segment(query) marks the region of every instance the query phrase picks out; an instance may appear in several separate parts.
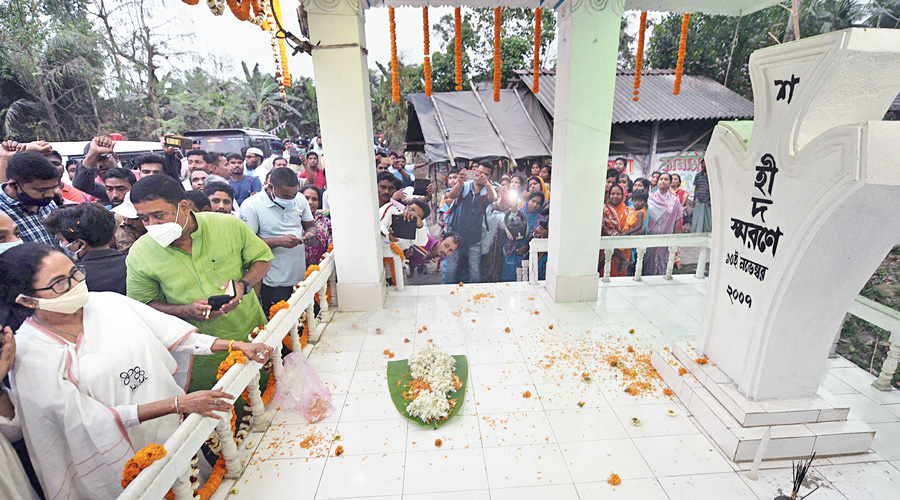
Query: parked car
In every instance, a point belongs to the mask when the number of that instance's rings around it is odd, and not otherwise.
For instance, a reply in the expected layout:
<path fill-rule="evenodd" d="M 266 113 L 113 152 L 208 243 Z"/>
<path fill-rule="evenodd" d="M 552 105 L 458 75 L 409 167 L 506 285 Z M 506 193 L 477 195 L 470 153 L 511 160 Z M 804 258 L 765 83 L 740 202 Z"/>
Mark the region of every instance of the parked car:
<path fill-rule="evenodd" d="M 184 135 L 200 142 L 201 148 L 208 152 L 214 152 L 222 154 L 235 153 L 243 154 L 244 148 L 255 147 L 260 148 L 267 158 L 272 152 L 271 141 L 281 141 L 277 136 L 258 129 L 250 128 L 233 128 L 231 129 L 209 129 L 186 131 Z"/>

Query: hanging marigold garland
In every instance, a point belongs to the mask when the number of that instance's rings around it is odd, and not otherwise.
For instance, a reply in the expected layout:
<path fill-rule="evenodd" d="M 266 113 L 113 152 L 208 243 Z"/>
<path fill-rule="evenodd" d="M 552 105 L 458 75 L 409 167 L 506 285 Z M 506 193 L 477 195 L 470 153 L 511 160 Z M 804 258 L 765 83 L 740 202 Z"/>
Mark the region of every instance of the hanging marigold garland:
<path fill-rule="evenodd" d="M 430 56 L 430 28 L 428 14 L 428 7 L 427 5 L 423 7 L 423 24 L 424 46 L 424 62 L 423 71 L 425 83 L 425 94 L 430 97 L 432 94 L 432 80 Z"/>
<path fill-rule="evenodd" d="M 533 79 L 532 92 L 536 95 L 539 91 L 540 59 L 542 16 L 542 11 L 540 8 L 536 8 L 534 13 L 535 19 L 534 51 L 533 74 Z"/>
<path fill-rule="evenodd" d="M 396 34 L 395 11 L 394 7 L 390 6 L 388 7 L 389 17 L 390 45 L 391 49 L 391 72 L 392 94 L 392 100 L 395 104 L 400 102 L 399 68 L 399 64 L 397 56 L 396 39 Z"/>
<path fill-rule="evenodd" d="M 283 31 L 276 34 L 279 47 L 282 77 L 284 87 L 291 87 L 291 77 L 288 68 L 288 64 L 287 51 L 285 39 Z M 281 9 L 279 0 L 273 0 L 274 9 L 272 10 L 279 27 L 283 25 L 283 18 L 281 14 Z"/>
<path fill-rule="evenodd" d="M 462 20 L 461 17 L 461 7 L 456 7 L 454 11 L 455 33 L 455 37 L 454 41 L 455 45 L 455 91 L 462 91 L 462 52 L 461 29 Z"/>
<path fill-rule="evenodd" d="M 686 40 L 690 18 L 690 13 L 684 13 L 681 30 L 681 35 L 679 43 L 678 57 L 677 61 L 676 72 L 673 94 L 677 95 L 680 93 L 683 71 L 686 49 Z"/>
<path fill-rule="evenodd" d="M 500 99 L 501 71 L 501 8 L 497 6 L 494 10 L 494 63 L 493 74 L 493 100 L 498 103 Z"/>
<path fill-rule="evenodd" d="M 197 5 L 199 2 L 199 0 L 182 0 L 183 2 L 184 3 L 188 5 Z"/>
<path fill-rule="evenodd" d="M 640 21 L 638 43 L 636 56 L 635 69 L 633 98 L 634 102 L 639 100 L 638 94 L 640 93 L 641 77 L 645 39 L 647 12 L 645 11 L 640 14 Z"/>
<path fill-rule="evenodd" d="M 238 20 L 243 21 L 249 20 L 251 0 L 244 0 L 240 2 L 237 0 L 227 0 L 227 4 L 232 13 Z"/>

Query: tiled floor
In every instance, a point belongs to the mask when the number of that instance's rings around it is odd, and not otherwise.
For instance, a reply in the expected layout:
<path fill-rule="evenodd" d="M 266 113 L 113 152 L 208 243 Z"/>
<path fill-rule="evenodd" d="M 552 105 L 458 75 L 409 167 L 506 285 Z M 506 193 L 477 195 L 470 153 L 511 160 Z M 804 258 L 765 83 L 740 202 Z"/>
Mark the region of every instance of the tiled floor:
<path fill-rule="evenodd" d="M 520 283 L 485 285 L 409 287 L 403 293 L 389 292 L 383 313 L 337 313 L 309 358 L 333 393 L 336 410 L 326 421 L 309 426 L 300 416 L 273 411 L 273 424 L 265 434 L 251 434 L 252 446 L 242 448 L 248 468 L 230 489 L 225 482 L 214 498 L 405 499 L 499 500 L 556 499 L 771 499 L 790 486 L 790 462 L 766 463 L 757 482 L 746 478 L 746 464 L 730 464 L 698 428 L 684 406 L 664 394 L 662 382 L 642 375 L 644 357 L 653 349 L 696 339 L 704 305 L 706 282 L 679 275 L 673 283 L 649 277 L 642 285 L 623 278 L 601 286 L 596 302 L 556 305 L 542 288 Z M 864 456 L 816 460 L 809 483 L 821 488 L 810 498 L 856 500 L 898 498 L 900 476 L 900 393 L 881 393 L 868 386 L 874 378 L 843 359 L 833 360 L 822 385 L 852 409 L 851 417 L 872 424 L 878 433 L 871 452 Z M 415 346 L 430 341 L 455 354 L 467 354 L 471 373 L 461 414 L 437 430 L 426 429 L 404 419 L 394 408 L 387 393 L 384 349 L 390 349 L 398 360 L 407 357 Z M 620 358 L 638 373 L 635 379 L 649 382 L 636 397 L 623 391 L 627 384 L 609 364 Z M 618 474 L 623 482 L 614 488 L 605 482 L 610 473 Z M 339 458 L 332 452 L 339 443 L 345 451 Z"/>

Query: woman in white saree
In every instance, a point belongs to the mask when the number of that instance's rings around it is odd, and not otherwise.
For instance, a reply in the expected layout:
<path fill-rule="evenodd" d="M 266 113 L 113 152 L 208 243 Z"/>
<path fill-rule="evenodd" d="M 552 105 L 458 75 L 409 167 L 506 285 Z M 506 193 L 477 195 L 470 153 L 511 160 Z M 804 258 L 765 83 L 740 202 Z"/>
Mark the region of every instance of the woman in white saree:
<path fill-rule="evenodd" d="M 10 375 L 12 399 L 30 455 L 46 499 L 113 499 L 123 491 L 120 482 L 124 463 L 148 443 L 163 444 L 180 423 L 181 414 L 192 413 L 217 418 L 215 412 L 230 411 L 232 396 L 218 390 L 185 393 L 186 380 L 179 384 L 174 377 L 179 368 L 175 356 L 203 355 L 227 350 L 230 342 L 199 333 L 192 325 L 113 292 L 87 292 L 83 271 L 55 246 L 24 244 L 0 254 L 0 296 L 7 302 L 14 301 L 35 311 L 16 332 L 17 349 L 14 369 Z M 269 358 L 271 347 L 234 341 L 232 348 L 242 351 L 248 359 L 263 363 Z"/>

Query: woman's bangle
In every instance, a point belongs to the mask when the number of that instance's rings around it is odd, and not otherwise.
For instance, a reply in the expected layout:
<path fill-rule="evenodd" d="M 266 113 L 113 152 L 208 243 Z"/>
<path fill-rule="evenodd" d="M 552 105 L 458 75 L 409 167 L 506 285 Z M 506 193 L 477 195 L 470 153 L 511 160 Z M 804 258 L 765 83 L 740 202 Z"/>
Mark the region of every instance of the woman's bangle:
<path fill-rule="evenodd" d="M 177 396 L 174 398 L 175 410 L 175 414 L 177 415 L 181 414 L 180 413 L 178 405 L 178 400 L 177 402 L 178 397 Z"/>
<path fill-rule="evenodd" d="M 231 340 L 228 345 L 228 351 L 231 352 L 232 350 L 233 342 L 234 344 L 235 340 Z"/>

